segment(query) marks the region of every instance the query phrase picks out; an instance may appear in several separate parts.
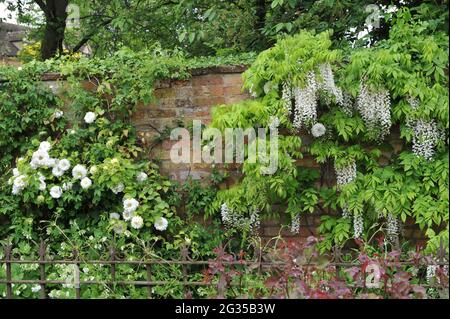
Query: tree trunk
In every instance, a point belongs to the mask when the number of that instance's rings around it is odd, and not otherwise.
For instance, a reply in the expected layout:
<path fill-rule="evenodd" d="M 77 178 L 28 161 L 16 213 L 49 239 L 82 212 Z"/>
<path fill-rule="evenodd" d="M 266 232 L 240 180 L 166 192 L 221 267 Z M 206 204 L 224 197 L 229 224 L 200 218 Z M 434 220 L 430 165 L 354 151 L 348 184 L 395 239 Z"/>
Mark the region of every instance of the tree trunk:
<path fill-rule="evenodd" d="M 256 5 L 256 19 L 254 25 L 257 35 L 253 45 L 254 45 L 259 49 L 265 49 L 266 44 L 266 40 L 265 37 L 262 32 L 265 26 L 267 10 L 266 0 L 256 0 L 255 7 Z"/>
<path fill-rule="evenodd" d="M 44 60 L 54 57 L 58 53 L 62 53 L 63 47 L 64 36 L 66 25 L 67 14 L 66 10 L 68 5 L 68 0 L 46 0 L 45 6 L 40 4 L 40 6 L 43 11 L 45 15 L 46 23 L 44 36 L 42 41 L 41 50 L 41 58 Z"/>

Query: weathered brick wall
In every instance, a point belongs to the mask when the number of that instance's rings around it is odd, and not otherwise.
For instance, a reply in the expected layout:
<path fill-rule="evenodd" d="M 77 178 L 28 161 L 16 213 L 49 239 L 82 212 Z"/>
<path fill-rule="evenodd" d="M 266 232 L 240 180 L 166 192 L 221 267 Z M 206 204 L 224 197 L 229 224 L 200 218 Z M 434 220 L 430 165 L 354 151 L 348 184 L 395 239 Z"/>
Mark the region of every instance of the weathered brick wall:
<path fill-rule="evenodd" d="M 194 179 L 203 179 L 211 173 L 212 168 L 211 164 L 174 164 L 170 159 L 170 149 L 176 141 L 172 141 L 164 134 L 165 130 L 180 126 L 181 121 L 185 127 L 192 125 L 192 120 L 201 120 L 205 125 L 211 122 L 211 110 L 215 105 L 232 104 L 250 98 L 249 93 L 243 91 L 242 73 L 246 67 L 218 67 L 214 68 L 193 70 L 190 80 L 168 80 L 160 81 L 155 87 L 155 93 L 156 101 L 148 105 L 140 104 L 133 116 L 132 120 L 136 127 L 142 144 L 149 150 L 149 157 L 160 161 L 161 173 L 174 180 L 183 181 L 190 177 Z M 262 222 L 261 233 L 262 238 L 268 240 L 281 234 L 285 238 L 303 239 L 312 235 L 317 235 L 316 231 L 320 223 L 321 212 L 301 216 L 300 234 L 291 234 L 289 228 L 280 226 L 289 224 L 281 212 L 280 220 L 267 220 Z M 311 156 L 306 156 L 297 163 L 305 167 L 318 168 L 328 170 L 323 175 L 328 177 L 320 182 L 330 185 L 334 183 L 333 167 L 320 167 Z M 390 157 L 402 149 L 403 142 L 394 131 L 393 136 L 398 136 L 390 140 L 391 148 L 384 150 L 380 163 L 388 163 Z M 424 235 L 415 226 L 408 223 L 403 228 L 404 236 L 414 242 L 422 241 Z M 231 186 L 239 177 L 239 166 L 231 165 L 227 170 L 230 177 L 223 187 Z M 50 76 L 44 79 L 47 85 L 56 91 L 58 86 L 54 76 Z M 311 141 L 310 136 L 302 136 L 302 145 L 308 145 Z M 154 139 L 162 135 L 167 137 L 162 141 Z"/>
<path fill-rule="evenodd" d="M 192 71 L 193 75 L 191 79 L 183 81 L 177 80 L 168 80 L 159 82 L 155 88 L 156 102 L 149 105 L 139 105 L 132 119 L 136 126 L 141 140 L 146 147 L 151 150 L 150 154 L 151 158 L 160 160 L 161 172 L 172 179 L 181 181 L 186 180 L 189 176 L 194 179 L 203 179 L 211 173 L 211 165 L 202 163 L 192 164 L 174 164 L 170 159 L 170 149 L 178 141 L 171 141 L 167 138 L 161 143 L 154 143 L 154 139 L 161 135 L 165 130 L 179 126 L 182 121 L 185 127 L 192 125 L 192 120 L 199 120 L 206 125 L 210 123 L 212 106 L 235 103 L 249 98 L 249 94 L 243 91 L 242 73 L 245 67 L 221 67 L 219 68 L 201 69 Z"/>

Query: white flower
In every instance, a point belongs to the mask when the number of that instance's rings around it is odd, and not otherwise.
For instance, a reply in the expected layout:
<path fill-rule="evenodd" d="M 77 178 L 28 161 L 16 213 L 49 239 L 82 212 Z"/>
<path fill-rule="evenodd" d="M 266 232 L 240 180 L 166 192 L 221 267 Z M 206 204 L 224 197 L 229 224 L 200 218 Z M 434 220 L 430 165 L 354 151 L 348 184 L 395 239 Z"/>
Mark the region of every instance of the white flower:
<path fill-rule="evenodd" d="M 87 124 L 91 124 L 92 123 L 96 120 L 96 116 L 94 112 L 87 112 L 85 115 L 84 120 Z"/>
<path fill-rule="evenodd" d="M 54 117 L 57 119 L 61 118 L 63 116 L 64 112 L 58 109 L 56 109 L 54 113 Z"/>
<path fill-rule="evenodd" d="M 136 229 L 139 229 L 143 227 L 143 221 L 142 217 L 138 216 L 134 216 L 133 218 L 132 216 L 131 222 L 131 226 Z"/>
<path fill-rule="evenodd" d="M 135 213 L 134 212 L 125 210 L 122 214 L 123 217 L 125 221 L 128 221 L 132 219 L 135 215 Z"/>
<path fill-rule="evenodd" d="M 154 223 L 154 227 L 159 231 L 163 231 L 167 229 L 168 225 L 168 220 L 163 217 L 159 217 L 161 218 L 156 219 Z"/>
<path fill-rule="evenodd" d="M 90 168 L 89 173 L 92 175 L 96 174 L 97 170 L 98 172 L 97 166 L 94 165 Z"/>
<path fill-rule="evenodd" d="M 69 182 L 67 183 L 63 183 L 62 187 L 64 191 L 66 191 L 72 189 L 73 184 Z"/>
<path fill-rule="evenodd" d="M 64 173 L 65 172 L 61 169 L 60 168 L 59 166 L 55 166 L 54 168 L 53 166 L 52 173 L 55 177 L 59 177 L 63 175 Z"/>
<path fill-rule="evenodd" d="M 312 135 L 317 138 L 324 135 L 326 131 L 326 129 L 324 125 L 320 123 L 315 123 L 317 124 L 314 124 L 311 130 Z"/>
<path fill-rule="evenodd" d="M 45 181 L 41 180 L 40 179 L 39 189 L 40 191 L 44 191 L 46 189 L 46 185 Z"/>
<path fill-rule="evenodd" d="M 305 88 L 296 87 L 293 91 L 295 101 L 294 116 L 293 126 L 298 129 L 300 129 L 305 125 L 315 122 L 317 115 L 317 98 L 316 94 L 318 88 L 314 72 L 309 72 L 307 76 L 307 84 Z"/>
<path fill-rule="evenodd" d="M 363 233 L 364 229 L 364 220 L 362 214 L 354 214 L 354 219 L 353 223 L 354 229 L 354 237 L 355 239 L 360 238 Z"/>
<path fill-rule="evenodd" d="M 48 152 L 51 148 L 51 144 L 47 141 L 42 141 L 39 146 L 39 150 L 46 152 Z"/>
<path fill-rule="evenodd" d="M 57 199 L 61 197 L 62 195 L 62 191 L 61 187 L 57 186 L 53 186 L 50 190 L 50 193 L 51 197 Z"/>
<path fill-rule="evenodd" d="M 39 285 L 33 285 L 35 286 L 31 287 L 31 291 L 34 293 L 39 292 L 41 290 L 41 286 Z"/>
<path fill-rule="evenodd" d="M 66 170 L 70 169 L 70 161 L 67 159 L 60 159 L 58 163 L 58 167 L 63 171 L 68 171 Z"/>
<path fill-rule="evenodd" d="M 111 188 L 112 192 L 115 194 L 117 194 L 123 191 L 124 189 L 124 184 L 122 183 L 120 183 L 114 187 Z"/>
<path fill-rule="evenodd" d="M 139 204 L 139 203 L 136 199 L 132 198 L 130 199 L 125 199 L 123 202 L 124 211 L 133 213 L 138 208 Z"/>
<path fill-rule="evenodd" d="M 23 69 L 20 65 L 17 69 L 18 71 L 22 71 Z"/>
<path fill-rule="evenodd" d="M 20 194 L 20 193 L 22 189 L 23 188 L 20 188 L 15 185 L 13 185 L 12 192 L 13 195 L 16 195 Z"/>
<path fill-rule="evenodd" d="M 117 223 L 114 227 L 114 232 L 120 235 L 124 233 L 126 231 L 126 227 L 124 223 Z"/>
<path fill-rule="evenodd" d="M 348 165 L 343 167 L 338 167 L 335 162 L 334 166 L 336 175 L 337 184 L 338 186 L 342 186 L 348 184 L 352 182 L 356 179 L 357 175 L 357 171 L 356 162 L 352 159 Z"/>
<path fill-rule="evenodd" d="M 49 162 L 50 156 L 49 158 L 48 152 L 42 149 L 40 149 L 33 153 L 32 158 L 31 164 L 33 168 L 35 168 L 41 166 L 47 166 Z"/>
<path fill-rule="evenodd" d="M 18 169 L 19 168 L 14 168 L 13 171 L 13 176 L 15 176 L 15 177 L 20 175 L 20 173 Z"/>
<path fill-rule="evenodd" d="M 72 170 L 72 176 L 76 179 L 82 179 L 87 176 L 87 171 L 85 166 L 80 164 L 77 164 Z"/>
<path fill-rule="evenodd" d="M 84 177 L 80 182 L 80 186 L 84 189 L 88 189 L 92 184 L 92 182 L 90 178 L 86 177 Z"/>
<path fill-rule="evenodd" d="M 59 160 L 58 160 L 54 158 L 48 158 L 46 162 L 45 161 L 45 166 L 50 167 L 54 167 L 58 165 Z"/>
<path fill-rule="evenodd" d="M 136 178 L 138 182 L 142 182 L 146 180 L 147 180 L 148 176 L 145 172 L 140 172 L 137 176 L 137 178 Z"/>
<path fill-rule="evenodd" d="M 27 183 L 27 176 L 25 175 L 17 175 L 19 176 L 15 177 L 13 184 L 16 188 L 20 189 L 20 190 L 26 187 Z"/>
<path fill-rule="evenodd" d="M 117 213 L 111 213 L 110 215 L 110 219 L 118 220 L 120 219 L 120 215 Z"/>

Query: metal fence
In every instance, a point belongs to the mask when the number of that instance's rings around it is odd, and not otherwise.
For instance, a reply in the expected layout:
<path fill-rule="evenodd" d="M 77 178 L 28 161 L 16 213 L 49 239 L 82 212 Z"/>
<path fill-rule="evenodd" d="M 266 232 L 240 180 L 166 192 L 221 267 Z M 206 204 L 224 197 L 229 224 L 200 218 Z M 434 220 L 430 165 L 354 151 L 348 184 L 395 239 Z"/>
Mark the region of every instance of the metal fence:
<path fill-rule="evenodd" d="M 176 260 L 160 260 L 156 259 L 140 260 L 124 260 L 119 258 L 115 246 L 110 247 L 108 260 L 84 260 L 79 257 L 78 251 L 73 250 L 73 260 L 56 260 L 46 257 L 46 244 L 42 240 L 39 246 L 39 260 L 23 260 L 12 257 L 12 244 L 4 247 L 4 258 L 0 260 L 0 266 L 6 265 L 6 279 L 0 279 L 0 285 L 6 285 L 6 299 L 13 299 L 13 284 L 40 285 L 40 299 L 48 298 L 46 287 L 50 285 L 65 285 L 68 281 L 47 279 L 46 272 L 46 267 L 50 265 L 75 265 L 74 270 L 73 287 L 76 299 L 81 299 L 81 287 L 89 285 L 106 285 L 110 286 L 119 285 L 129 285 L 147 288 L 147 297 L 152 298 L 152 287 L 162 285 L 173 284 L 174 281 L 152 280 L 152 266 L 157 265 L 180 265 L 184 280 L 176 282 L 183 286 L 183 291 L 187 292 L 189 287 L 202 286 L 217 286 L 218 294 L 225 295 L 227 287 L 216 284 L 221 281 L 221 273 L 217 281 L 188 281 L 190 266 L 197 266 L 206 270 L 213 260 L 192 260 L 189 255 L 189 248 L 183 247 L 180 252 L 181 258 Z M 272 261 L 268 262 L 260 260 L 245 260 L 221 261 L 225 266 L 237 266 L 254 270 L 258 272 L 274 270 L 282 271 L 287 263 Z M 110 280 L 81 280 L 79 269 L 81 265 L 101 265 L 108 266 L 111 278 Z M 136 281 L 116 280 L 117 265 L 135 265 L 144 267 L 146 274 L 146 280 Z M 39 279 L 13 279 L 12 265 L 33 264 L 38 265 L 39 273 Z M 336 276 L 339 277 L 340 270 L 361 265 L 359 263 L 343 261 L 343 256 L 340 249 L 334 249 L 330 256 L 330 261 L 328 265 L 336 268 Z M 449 263 L 446 251 L 441 243 L 433 263 L 421 263 L 420 266 L 425 267 L 429 265 L 448 267 Z M 418 266 L 415 262 L 407 261 L 400 261 L 395 263 L 398 266 Z M 317 267 L 317 264 L 302 264 L 301 267 Z M 425 283 L 425 287 L 430 286 Z"/>

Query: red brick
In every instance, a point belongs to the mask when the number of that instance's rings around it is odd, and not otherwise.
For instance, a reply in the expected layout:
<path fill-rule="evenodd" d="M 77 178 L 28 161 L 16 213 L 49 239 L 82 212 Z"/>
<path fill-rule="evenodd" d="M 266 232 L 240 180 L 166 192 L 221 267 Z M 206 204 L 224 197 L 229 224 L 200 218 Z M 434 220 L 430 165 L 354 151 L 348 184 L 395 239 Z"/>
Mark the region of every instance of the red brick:
<path fill-rule="evenodd" d="M 242 86 L 228 86 L 223 88 L 223 93 L 226 95 L 238 95 L 242 93 Z"/>
<path fill-rule="evenodd" d="M 202 76 L 197 76 L 193 78 L 193 86 L 197 86 L 198 85 L 202 86 L 203 85 L 222 85 L 223 83 L 223 81 L 222 76 L 218 75 L 200 75 Z"/>

